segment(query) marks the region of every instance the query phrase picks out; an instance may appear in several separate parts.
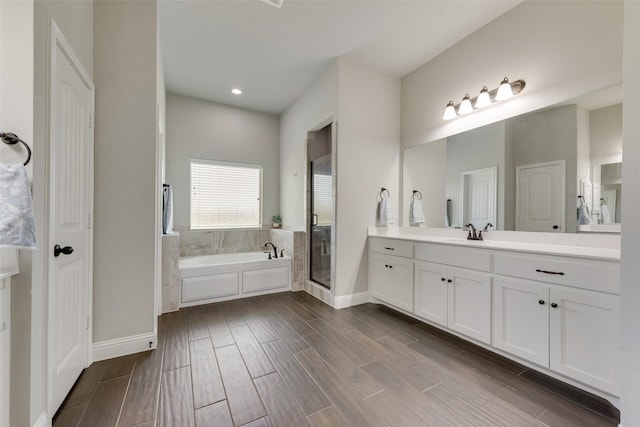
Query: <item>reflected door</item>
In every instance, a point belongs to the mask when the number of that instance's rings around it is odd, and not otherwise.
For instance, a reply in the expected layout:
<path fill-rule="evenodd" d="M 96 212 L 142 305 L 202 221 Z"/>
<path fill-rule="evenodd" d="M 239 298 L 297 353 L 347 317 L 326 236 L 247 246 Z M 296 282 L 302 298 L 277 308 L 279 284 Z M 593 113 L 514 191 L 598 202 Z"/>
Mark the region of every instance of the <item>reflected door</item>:
<path fill-rule="evenodd" d="M 330 289 L 331 283 L 331 245 L 333 201 L 332 178 L 332 169 L 331 152 L 315 159 L 311 163 L 311 222 L 310 245 L 310 279 Z"/>
<path fill-rule="evenodd" d="M 516 231 L 564 232 L 564 223 L 565 213 L 564 206 L 565 196 L 564 161 L 516 167 L 516 177 L 517 181 L 516 190 Z"/>

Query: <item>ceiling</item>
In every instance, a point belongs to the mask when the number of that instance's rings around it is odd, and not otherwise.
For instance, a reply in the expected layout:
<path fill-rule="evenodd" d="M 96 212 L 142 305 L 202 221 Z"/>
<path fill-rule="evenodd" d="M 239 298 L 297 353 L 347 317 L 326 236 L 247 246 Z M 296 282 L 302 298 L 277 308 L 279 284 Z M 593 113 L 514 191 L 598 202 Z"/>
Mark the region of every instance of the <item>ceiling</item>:
<path fill-rule="evenodd" d="M 164 0 L 158 2 L 161 45 L 167 91 L 244 108 L 276 114 L 282 113 L 328 68 L 334 58 L 344 55 L 393 76 L 402 77 L 515 6 L 523 0 L 442 0 L 286 0 L 280 9 L 258 0 L 212 0 L 204 1 Z M 236 86 L 245 92 L 237 97 L 229 91 Z"/>

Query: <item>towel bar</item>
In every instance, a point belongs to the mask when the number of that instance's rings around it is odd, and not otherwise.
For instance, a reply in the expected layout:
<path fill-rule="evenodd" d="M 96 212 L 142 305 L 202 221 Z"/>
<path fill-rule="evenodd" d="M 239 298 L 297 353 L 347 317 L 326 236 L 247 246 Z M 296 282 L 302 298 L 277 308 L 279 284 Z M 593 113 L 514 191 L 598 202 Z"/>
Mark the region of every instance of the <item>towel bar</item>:
<path fill-rule="evenodd" d="M 26 166 L 30 161 L 32 153 L 30 148 L 27 143 L 20 139 L 16 134 L 12 133 L 4 132 L 0 132 L 0 138 L 5 144 L 9 145 L 13 145 L 19 142 L 24 145 L 27 151 L 27 158 L 23 165 Z"/>

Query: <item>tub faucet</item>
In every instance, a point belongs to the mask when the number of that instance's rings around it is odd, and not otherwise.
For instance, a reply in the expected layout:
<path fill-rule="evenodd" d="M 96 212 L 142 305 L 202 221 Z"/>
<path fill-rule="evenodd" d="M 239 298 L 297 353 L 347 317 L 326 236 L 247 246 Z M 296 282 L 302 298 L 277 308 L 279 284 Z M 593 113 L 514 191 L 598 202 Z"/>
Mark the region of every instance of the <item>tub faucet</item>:
<path fill-rule="evenodd" d="M 271 242 L 266 242 L 264 245 L 264 247 L 266 247 L 270 244 L 273 249 L 274 253 L 274 255 L 273 257 L 277 259 L 278 258 L 277 247 Z"/>

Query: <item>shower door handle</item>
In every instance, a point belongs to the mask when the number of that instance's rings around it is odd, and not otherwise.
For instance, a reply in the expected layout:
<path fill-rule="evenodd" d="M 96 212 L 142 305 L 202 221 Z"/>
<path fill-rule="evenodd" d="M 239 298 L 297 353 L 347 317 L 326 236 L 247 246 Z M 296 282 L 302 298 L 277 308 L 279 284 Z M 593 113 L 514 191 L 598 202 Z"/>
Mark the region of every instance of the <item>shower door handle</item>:
<path fill-rule="evenodd" d="M 317 226 L 318 224 L 318 215 L 316 214 L 312 214 L 311 217 L 311 226 Z"/>

